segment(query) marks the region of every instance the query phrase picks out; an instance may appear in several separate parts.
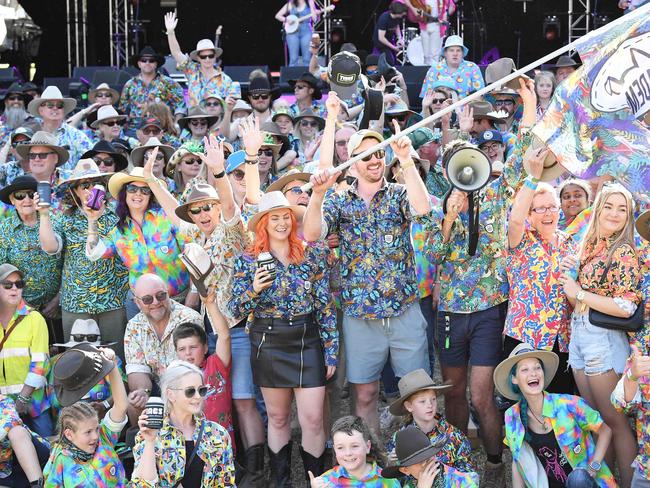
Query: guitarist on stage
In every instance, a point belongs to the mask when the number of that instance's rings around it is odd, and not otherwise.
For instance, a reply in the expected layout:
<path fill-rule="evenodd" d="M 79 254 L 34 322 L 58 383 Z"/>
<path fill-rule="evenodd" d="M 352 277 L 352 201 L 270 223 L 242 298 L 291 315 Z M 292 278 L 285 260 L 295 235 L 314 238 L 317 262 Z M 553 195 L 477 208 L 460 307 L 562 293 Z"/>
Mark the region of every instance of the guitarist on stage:
<path fill-rule="evenodd" d="M 299 65 L 300 58 L 303 66 L 308 66 L 310 57 L 310 44 L 313 31 L 312 23 L 317 21 L 317 12 L 314 0 L 290 0 L 276 13 L 275 18 L 285 25 L 285 37 L 289 55 L 289 66 L 294 66 Z M 291 33 L 287 33 L 290 29 L 286 22 L 297 19 L 304 19 L 299 25 L 298 29 Z"/>
<path fill-rule="evenodd" d="M 403 47 L 403 37 L 400 26 L 407 13 L 408 9 L 406 5 L 400 2 L 395 2 L 390 5 L 389 10 L 381 14 L 377 19 L 373 35 L 373 42 L 374 52 L 378 54 L 385 53 L 387 59 L 391 65 L 395 65 L 396 55 Z"/>
<path fill-rule="evenodd" d="M 455 0 L 404 0 L 409 8 L 408 20 L 419 25 L 425 64 L 431 65 L 438 60 L 441 53 L 442 41 L 446 34 L 449 19 L 455 12 L 456 8 L 456 4 Z"/>

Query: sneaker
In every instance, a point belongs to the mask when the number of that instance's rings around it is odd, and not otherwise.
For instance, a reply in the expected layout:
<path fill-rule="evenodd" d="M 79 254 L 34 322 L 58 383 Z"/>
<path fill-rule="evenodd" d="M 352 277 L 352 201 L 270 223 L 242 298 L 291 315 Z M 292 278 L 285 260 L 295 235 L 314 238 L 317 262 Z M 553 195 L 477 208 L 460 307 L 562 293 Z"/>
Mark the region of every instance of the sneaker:
<path fill-rule="evenodd" d="M 502 488 L 506 486 L 505 479 L 505 468 L 504 463 L 494 464 L 486 461 L 483 473 L 483 476 L 480 483 L 480 488 Z"/>

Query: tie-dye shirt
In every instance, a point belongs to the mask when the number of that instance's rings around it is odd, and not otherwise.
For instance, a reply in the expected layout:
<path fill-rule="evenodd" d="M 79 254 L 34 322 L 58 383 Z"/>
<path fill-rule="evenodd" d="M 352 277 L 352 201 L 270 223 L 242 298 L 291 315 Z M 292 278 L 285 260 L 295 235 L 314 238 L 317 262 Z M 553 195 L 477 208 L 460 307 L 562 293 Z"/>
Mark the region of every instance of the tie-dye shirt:
<path fill-rule="evenodd" d="M 118 110 L 128 117 L 130 127 L 135 128 L 139 127 L 144 110 L 147 104 L 152 103 L 163 103 L 168 104 L 173 114 L 185 107 L 183 91 L 180 85 L 171 78 L 158 73 L 154 79 L 147 85 L 139 75 L 134 77 L 127 81 L 122 90 L 119 103 Z"/>
<path fill-rule="evenodd" d="M 573 470 L 578 468 L 587 469 L 595 454 L 595 443 L 591 433 L 597 434 L 603 422 L 600 414 L 589 406 L 581 397 L 563 394 L 551 394 L 544 391 L 544 399 L 541 416 L 550 422 L 558 444 Z M 534 478 L 531 483 L 531 477 L 536 471 L 534 467 L 525 465 L 523 458 L 522 448 L 524 444 L 525 430 L 521 420 L 521 405 L 519 401 L 505 412 L 505 437 L 504 442 L 511 450 L 513 461 L 527 486 L 535 486 Z M 618 486 L 611 472 L 606 463 L 602 461 L 601 468 L 596 475 L 595 479 L 599 487 L 603 488 L 607 487 L 613 488 Z M 542 469 L 538 459 L 533 455 L 537 466 Z M 525 443 L 527 449 L 529 444 Z"/>
<path fill-rule="evenodd" d="M 171 297 L 178 295 L 187 289 L 190 283 L 189 273 L 179 258 L 184 245 L 191 241 L 167 217 L 163 209 L 149 209 L 145 214 L 141 227 L 128 216 L 123 230 L 116 225 L 88 256 L 91 260 L 104 259 L 118 255 L 129 271 L 129 281 L 131 288 L 135 288 L 135 283 L 140 276 L 147 273 L 157 274 L 168 286 L 168 291 Z"/>
<path fill-rule="evenodd" d="M 69 153 L 69 158 L 67 162 L 60 166 L 60 168 L 72 171 L 83 154 L 92 148 L 92 143 L 88 137 L 80 130 L 65 123 L 64 123 L 55 131 L 58 141 L 58 145 L 66 148 Z"/>
<path fill-rule="evenodd" d="M 414 254 L 414 258 L 417 281 L 418 281 L 419 298 L 424 298 L 431 295 L 434 291 L 436 274 L 436 266 L 429 258 L 425 250 L 426 234 L 426 230 L 424 226 L 417 222 L 411 222 L 411 237 Z M 431 196 L 432 207 L 439 204 L 437 197 Z"/>
<path fill-rule="evenodd" d="M 448 66 L 446 60 L 443 59 L 430 67 L 426 75 L 420 93 L 422 99 L 438 80 L 442 78 L 453 81 L 455 88 L 459 94 L 459 98 L 463 98 L 470 94 L 484 87 L 485 83 L 479 67 L 475 63 L 463 60 L 456 70 L 451 70 Z"/>
<path fill-rule="evenodd" d="M 568 255 L 576 255 L 577 249 L 571 238 L 565 233 L 557 232 L 558 245 L 544 241 L 536 231 L 530 229 L 525 231 L 523 238 L 517 247 L 508 250 L 506 262 L 507 275 L 510 288 L 508 307 L 504 330 L 505 335 L 526 343 L 537 349 L 552 350 L 557 339 L 560 352 L 568 352 L 570 315 L 569 305 L 560 282 L 560 261 Z"/>
<path fill-rule="evenodd" d="M 201 72 L 199 63 L 186 56 L 185 61 L 177 66 L 178 70 L 185 74 L 187 79 L 188 91 L 188 102 L 189 107 L 194 107 L 199 105 L 207 95 L 218 94 L 225 100 L 228 95 L 232 96 L 236 98 L 241 98 L 241 91 L 238 85 L 234 85 L 232 79 L 220 69 L 216 69 L 215 73 L 210 79 L 206 79 Z"/>
<path fill-rule="evenodd" d="M 571 223 L 567 224 L 563 213 L 558 223 L 558 229 L 562 230 L 566 233 L 571 236 L 573 240 L 576 244 L 580 244 L 585 234 L 593 212 L 593 210 L 590 206 L 578 214 Z"/>
<path fill-rule="evenodd" d="M 399 488 L 400 484 L 397 480 L 384 478 L 381 475 L 381 469 L 376 463 L 372 463 L 371 469 L 367 475 L 362 478 L 357 478 L 350 475 L 344 467 L 337 465 L 323 474 L 319 477 L 334 487 L 353 488 Z"/>
<path fill-rule="evenodd" d="M 55 444 L 43 472 L 46 488 L 58 488 L 62 487 L 79 488 L 93 487 L 102 488 L 117 488 L 126 486 L 126 477 L 124 468 L 114 448 L 121 432 L 127 422 L 127 416 L 120 422 L 115 422 L 110 416 L 110 410 L 100 423 L 98 444 L 93 458 L 87 462 L 77 462 L 72 456 L 70 451 L 63 445 Z"/>

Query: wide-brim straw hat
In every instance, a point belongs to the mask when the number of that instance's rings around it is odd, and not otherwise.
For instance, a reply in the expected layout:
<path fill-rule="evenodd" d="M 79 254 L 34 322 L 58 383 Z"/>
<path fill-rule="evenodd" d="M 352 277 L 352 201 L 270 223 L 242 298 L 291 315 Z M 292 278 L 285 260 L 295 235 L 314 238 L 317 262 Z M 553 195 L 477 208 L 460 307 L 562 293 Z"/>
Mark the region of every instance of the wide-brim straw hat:
<path fill-rule="evenodd" d="M 408 400 L 412 395 L 420 391 L 431 390 L 435 391 L 437 395 L 442 394 L 452 388 L 452 384 L 436 384 L 432 378 L 428 375 L 424 369 L 417 369 L 402 377 L 398 383 L 400 397 L 389 406 L 390 413 L 397 416 L 405 415 L 409 412 L 404 408 L 404 402 Z"/>
<path fill-rule="evenodd" d="M 142 167 L 134 167 L 129 174 L 122 172 L 113 174 L 110 179 L 108 185 L 109 192 L 115 199 L 119 199 L 119 194 L 123 186 L 132 182 L 140 182 L 148 184 L 147 180 L 144 176 Z M 159 183 L 165 187 L 167 186 L 165 181 L 158 179 Z"/>
<path fill-rule="evenodd" d="M 105 105 L 100 107 L 97 111 L 97 116 L 96 120 L 91 123 L 90 128 L 97 129 L 100 123 L 106 120 L 125 120 L 127 117 L 118 113 L 116 109 L 111 105 Z"/>
<path fill-rule="evenodd" d="M 219 58 L 222 55 L 223 51 L 221 48 L 215 46 L 212 40 L 208 39 L 202 39 L 197 42 L 196 49 L 190 52 L 190 58 L 194 61 L 200 61 L 198 54 L 200 51 L 209 50 L 213 50 L 215 53 L 215 59 Z"/>
<path fill-rule="evenodd" d="M 400 430 L 396 434 L 395 451 L 397 458 L 396 464 L 389 466 L 382 470 L 382 477 L 392 479 L 404 476 L 400 468 L 418 464 L 431 458 L 444 447 L 448 439 L 446 435 L 433 444 L 425 433 L 415 426 L 410 426 Z"/>
<path fill-rule="evenodd" d="M 63 109 L 65 115 L 66 115 L 73 111 L 77 104 L 76 99 L 63 96 L 59 88 L 55 86 L 47 86 L 39 98 L 30 101 L 27 107 L 27 111 L 33 116 L 40 117 L 38 109 L 43 103 L 50 101 L 63 101 L 64 105 Z"/>
<path fill-rule="evenodd" d="M 310 181 L 311 173 L 304 172 L 294 169 L 288 172 L 284 175 L 275 181 L 267 188 L 266 192 L 277 191 L 283 192 L 285 186 L 294 181 L 300 181 L 306 183 Z"/>
<path fill-rule="evenodd" d="M 175 210 L 176 215 L 182 220 L 190 223 L 194 223 L 190 216 L 189 211 L 190 206 L 199 202 L 212 201 L 220 202 L 219 196 L 215 188 L 208 184 L 200 183 L 193 187 L 187 199 L 185 204 L 178 206 Z"/>
<path fill-rule="evenodd" d="M 190 154 L 194 155 L 200 158 L 200 156 L 204 154 L 203 146 L 199 143 L 191 140 L 184 143 L 173 153 L 165 168 L 165 174 L 169 177 L 173 177 L 176 168 L 182 159 L 186 156 Z"/>
<path fill-rule="evenodd" d="M 89 90 L 88 99 L 91 104 L 96 102 L 96 95 L 98 91 L 106 91 L 110 92 L 111 96 L 111 105 L 114 105 L 118 103 L 120 96 L 119 92 L 113 88 L 112 88 L 106 83 L 102 83 L 95 88 Z"/>
<path fill-rule="evenodd" d="M 83 180 L 102 180 L 111 176 L 115 173 L 102 173 L 93 159 L 89 158 L 84 159 L 80 159 L 69 176 L 68 176 L 61 181 L 57 187 L 58 190 L 63 190 L 68 188 L 76 182 Z"/>
<path fill-rule="evenodd" d="M 135 148 L 131 153 L 131 161 L 134 166 L 144 166 L 144 155 L 147 150 L 157 147 L 162 151 L 165 156 L 165 161 L 169 161 L 175 151 L 173 147 L 162 143 L 159 139 L 155 137 L 151 137 L 145 145 Z"/>
<path fill-rule="evenodd" d="M 551 182 L 563 175 L 567 170 L 561 165 L 552 151 L 550 150 L 543 163 L 544 166 L 540 181 Z M 537 151 L 545 147 L 546 145 L 536 137 L 533 137 L 531 144 L 527 150 L 524 157 L 524 161 L 526 161 Z M 530 173 L 527 163 L 523 166 L 529 175 Z"/>
<path fill-rule="evenodd" d="M 64 148 L 58 145 L 58 139 L 53 135 L 44 131 L 37 131 L 32 137 L 28 144 L 22 144 L 16 147 L 16 151 L 21 157 L 23 159 L 27 160 L 29 156 L 30 148 L 38 146 L 47 147 L 58 154 L 58 159 L 57 166 L 60 166 L 69 160 L 69 152 Z"/>
<path fill-rule="evenodd" d="M 641 237 L 650 242 L 650 210 L 647 210 L 641 214 L 636 220 L 635 226 L 637 231 Z"/>
<path fill-rule="evenodd" d="M 513 400 L 519 400 L 520 395 L 515 392 L 511 386 L 509 380 L 512 368 L 520 361 L 527 358 L 537 358 L 542 362 L 544 369 L 544 389 L 546 389 L 553 379 L 557 371 L 559 364 L 559 357 L 553 351 L 537 350 L 530 345 L 525 343 L 521 343 L 514 348 L 509 357 L 497 365 L 493 373 L 494 384 L 499 393 L 506 398 Z"/>
<path fill-rule="evenodd" d="M 219 117 L 214 115 L 207 114 L 200 106 L 196 106 L 189 109 L 188 115 L 183 117 L 178 120 L 178 125 L 182 128 L 189 129 L 188 125 L 191 119 L 206 119 L 208 127 L 210 127 L 214 124 L 219 121 Z"/>
<path fill-rule="evenodd" d="M 248 222 L 248 227 L 249 231 L 254 232 L 257 224 L 264 215 L 275 210 L 288 209 L 293 212 L 298 222 L 300 222 L 306 210 L 305 207 L 290 204 L 286 197 L 279 191 L 274 191 L 263 194 L 258 205 L 258 212 L 251 217 Z"/>

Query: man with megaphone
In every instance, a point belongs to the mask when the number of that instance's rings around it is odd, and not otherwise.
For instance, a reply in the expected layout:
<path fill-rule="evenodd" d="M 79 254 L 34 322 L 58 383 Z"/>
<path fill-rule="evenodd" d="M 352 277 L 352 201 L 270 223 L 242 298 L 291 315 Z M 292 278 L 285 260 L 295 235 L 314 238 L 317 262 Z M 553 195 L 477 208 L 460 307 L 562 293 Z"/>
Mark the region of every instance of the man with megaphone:
<path fill-rule="evenodd" d="M 518 91 L 524 103 L 524 112 L 515 148 L 505 164 L 501 175 L 492 179 L 490 157 L 476 146 L 465 141 L 453 141 L 444 151 L 442 162 L 452 189 L 445 198 L 433 211 L 433 224 L 428 240 L 434 261 L 439 264 L 440 295 L 436 330 L 443 380 L 454 385 L 446 396 L 445 409 L 448 420 L 463 431 L 468 429 L 469 407 L 466 395 L 468 376 L 472 404 L 478 416 L 483 444 L 487 454 L 487 461 L 480 486 L 505 486 L 502 452 L 501 419 L 494 401 L 493 370 L 502 358 L 502 337 L 509 291 L 505 265 L 507 240 L 506 233 L 507 213 L 517 188 L 526 175 L 524 168 L 524 155 L 531 142 L 530 128 L 536 121 L 536 97 L 532 80 L 522 80 Z"/>

